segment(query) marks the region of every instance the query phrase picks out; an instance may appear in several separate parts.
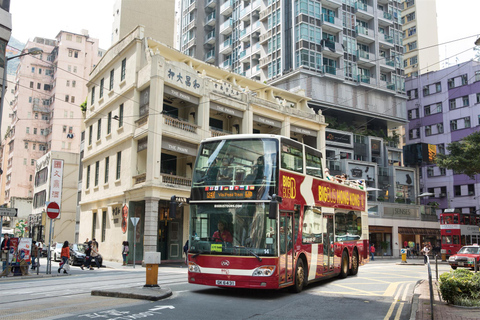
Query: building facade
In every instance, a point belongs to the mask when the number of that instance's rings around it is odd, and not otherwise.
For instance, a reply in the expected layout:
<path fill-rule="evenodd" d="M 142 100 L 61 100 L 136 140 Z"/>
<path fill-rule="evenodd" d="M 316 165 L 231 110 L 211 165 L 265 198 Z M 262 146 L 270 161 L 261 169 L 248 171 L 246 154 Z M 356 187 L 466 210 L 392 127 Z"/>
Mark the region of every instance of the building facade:
<path fill-rule="evenodd" d="M 459 141 L 470 134 L 479 130 L 480 120 L 480 111 L 478 107 L 480 100 L 480 62 L 470 61 L 435 72 L 424 74 L 416 78 L 408 79 L 406 88 L 409 98 L 407 105 L 409 123 L 406 127 L 407 139 L 407 145 L 415 145 L 419 143 L 424 143 L 436 146 L 436 152 L 444 154 L 448 144 L 455 141 Z M 420 175 L 420 192 L 433 194 L 422 201 L 434 203 L 437 207 L 437 214 L 448 208 L 455 208 L 460 210 L 464 213 L 478 213 L 480 206 L 479 200 L 480 192 L 479 176 L 472 179 L 465 175 L 441 168 L 420 159 L 417 163 Z"/>
<path fill-rule="evenodd" d="M 181 205 L 175 219 L 169 216 L 170 198 L 175 194 L 182 203 L 190 194 L 192 171 L 198 146 L 203 138 L 231 133 L 275 133 L 289 137 L 308 138 L 315 147 L 320 149 L 324 147 L 324 117 L 307 106 L 308 99 L 301 92 L 295 93 L 272 87 L 226 71 L 187 56 L 144 35 L 143 27 L 139 27 L 108 50 L 91 75 L 85 124 L 86 128 L 83 164 L 80 239 L 95 237 L 102 247 L 110 249 L 101 252 L 105 259 L 120 260 L 121 242 L 127 240 L 137 247 L 135 261 L 142 261 L 144 252 L 152 251 L 161 252 L 162 261 L 182 261 L 182 247 L 187 238 L 189 210 L 187 205 Z M 130 218 L 140 218 L 135 228 Z M 129 256 L 130 263 L 135 258 Z"/>

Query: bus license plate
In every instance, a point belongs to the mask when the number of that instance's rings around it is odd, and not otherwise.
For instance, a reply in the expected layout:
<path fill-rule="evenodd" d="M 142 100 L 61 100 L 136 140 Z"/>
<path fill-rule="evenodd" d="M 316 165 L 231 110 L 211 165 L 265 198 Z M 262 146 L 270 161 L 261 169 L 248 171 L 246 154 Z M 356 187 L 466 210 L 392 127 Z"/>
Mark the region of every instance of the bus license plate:
<path fill-rule="evenodd" d="M 235 281 L 230 281 L 220 280 L 216 280 L 216 285 L 229 286 L 235 286 Z"/>
<path fill-rule="evenodd" d="M 464 262 L 458 262 L 459 267 L 460 266 L 464 266 Z"/>

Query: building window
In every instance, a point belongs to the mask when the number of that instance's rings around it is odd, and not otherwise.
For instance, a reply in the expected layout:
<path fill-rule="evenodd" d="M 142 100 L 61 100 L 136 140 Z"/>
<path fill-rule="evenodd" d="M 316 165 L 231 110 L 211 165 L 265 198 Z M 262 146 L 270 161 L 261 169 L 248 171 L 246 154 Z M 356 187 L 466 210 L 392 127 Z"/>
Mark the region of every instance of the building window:
<path fill-rule="evenodd" d="M 99 178 L 99 161 L 96 161 L 95 166 L 95 175 L 94 186 L 98 186 Z"/>
<path fill-rule="evenodd" d="M 91 237 L 92 239 L 96 238 L 95 234 L 96 234 L 97 216 L 97 212 L 95 211 L 93 212 L 92 221 L 92 237 Z"/>
<path fill-rule="evenodd" d="M 111 133 L 111 128 L 112 116 L 112 112 L 109 112 L 107 118 L 107 135 Z"/>
<path fill-rule="evenodd" d="M 122 103 L 119 107 L 119 118 L 118 120 L 119 124 L 119 128 L 123 127 L 123 122 L 124 110 L 124 106 Z"/>
<path fill-rule="evenodd" d="M 462 98 L 462 102 L 464 107 L 467 106 L 469 106 L 469 97 L 467 96 L 463 96 Z"/>
<path fill-rule="evenodd" d="M 443 144 L 440 144 L 436 145 L 437 149 L 437 153 L 441 154 L 445 154 L 445 144 L 441 143 Z"/>
<path fill-rule="evenodd" d="M 450 123 L 450 127 L 451 131 L 456 131 L 457 129 L 457 120 L 451 120 Z"/>
<path fill-rule="evenodd" d="M 24 144 L 26 150 L 27 148 L 28 150 L 28 142 L 25 142 L 25 146 Z"/>
<path fill-rule="evenodd" d="M 66 86 L 69 87 L 70 87 L 70 80 L 66 80 Z"/>
<path fill-rule="evenodd" d="M 425 125 L 425 134 L 426 136 L 430 136 L 432 134 L 431 131 L 431 125 L 427 125 L 426 127 Z"/>
<path fill-rule="evenodd" d="M 436 93 L 441 92 L 442 88 L 441 87 L 441 82 L 439 82 L 435 83 L 435 85 Z"/>
<path fill-rule="evenodd" d="M 30 88 L 32 88 L 33 90 L 34 86 L 34 82 L 32 81 L 30 81 Z"/>
<path fill-rule="evenodd" d="M 94 105 L 95 97 L 95 87 L 92 87 L 91 96 L 91 103 L 92 107 Z"/>
<path fill-rule="evenodd" d="M 107 211 L 103 211 L 102 214 L 102 228 L 101 241 L 104 242 L 105 242 L 106 232 L 106 223 L 107 215 Z"/>
<path fill-rule="evenodd" d="M 456 101 L 455 99 L 451 99 L 450 101 L 449 99 L 449 109 L 452 110 L 456 109 Z"/>
<path fill-rule="evenodd" d="M 423 94 L 424 96 L 428 96 L 430 94 L 429 85 L 425 86 L 423 88 Z"/>
<path fill-rule="evenodd" d="M 36 135 L 37 133 L 37 128 L 33 128 L 33 134 Z"/>
<path fill-rule="evenodd" d="M 72 80 L 72 87 L 76 87 L 76 81 L 74 80 Z"/>
<path fill-rule="evenodd" d="M 121 176 L 121 151 L 117 152 L 117 156 L 116 173 L 116 180 L 119 180 Z"/>
<path fill-rule="evenodd" d="M 93 125 L 90 125 L 89 130 L 89 145 L 93 144 L 92 143 L 93 137 L 92 138 L 93 134 Z"/>
<path fill-rule="evenodd" d="M 86 181 L 86 189 L 89 189 L 90 185 L 90 165 L 87 166 Z"/>
<path fill-rule="evenodd" d="M 99 119 L 97 123 L 98 123 L 97 130 L 97 140 L 100 140 L 101 138 L 101 119 Z"/>
<path fill-rule="evenodd" d="M 69 102 L 69 95 L 65 95 L 65 102 Z"/>
<path fill-rule="evenodd" d="M 121 81 L 123 81 L 125 79 L 126 69 L 126 58 L 122 60 L 121 69 Z"/>
<path fill-rule="evenodd" d="M 105 166 L 104 179 L 104 183 L 108 183 L 109 177 L 109 157 L 106 157 L 105 160 Z"/>
<path fill-rule="evenodd" d="M 407 91 L 407 95 L 409 98 L 410 99 L 417 99 L 418 97 L 418 89 L 414 89 Z"/>
<path fill-rule="evenodd" d="M 113 90 L 114 82 L 114 69 L 112 69 L 110 73 L 110 84 L 109 89 L 110 91 Z"/>
<path fill-rule="evenodd" d="M 470 128 L 471 126 L 470 117 L 465 117 L 464 120 L 464 128 Z"/>
<path fill-rule="evenodd" d="M 427 176 L 429 177 L 433 177 L 434 175 L 434 171 L 433 167 L 428 167 L 427 170 Z"/>
<path fill-rule="evenodd" d="M 75 98 L 73 95 L 70 99 L 70 101 L 71 103 L 75 103 Z"/>
<path fill-rule="evenodd" d="M 417 107 L 416 109 L 408 110 L 408 119 L 410 120 L 419 118 L 419 110 Z"/>
<path fill-rule="evenodd" d="M 437 126 L 437 133 L 444 133 L 443 123 L 438 123 Z"/>
<path fill-rule="evenodd" d="M 478 81 L 480 81 L 480 71 L 476 71 L 475 74 L 475 82 Z"/>
<path fill-rule="evenodd" d="M 103 96 L 104 82 L 104 78 L 102 78 L 100 82 L 99 95 L 100 100 Z"/>

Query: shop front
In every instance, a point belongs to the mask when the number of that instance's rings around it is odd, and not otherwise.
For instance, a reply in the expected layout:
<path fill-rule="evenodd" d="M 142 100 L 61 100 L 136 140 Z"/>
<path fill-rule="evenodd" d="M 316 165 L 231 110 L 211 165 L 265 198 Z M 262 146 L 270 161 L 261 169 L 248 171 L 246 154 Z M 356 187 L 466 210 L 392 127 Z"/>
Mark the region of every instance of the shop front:
<path fill-rule="evenodd" d="M 388 226 L 369 226 L 369 241 L 370 245 L 374 244 L 375 248 L 375 256 L 392 256 L 392 227 Z"/>

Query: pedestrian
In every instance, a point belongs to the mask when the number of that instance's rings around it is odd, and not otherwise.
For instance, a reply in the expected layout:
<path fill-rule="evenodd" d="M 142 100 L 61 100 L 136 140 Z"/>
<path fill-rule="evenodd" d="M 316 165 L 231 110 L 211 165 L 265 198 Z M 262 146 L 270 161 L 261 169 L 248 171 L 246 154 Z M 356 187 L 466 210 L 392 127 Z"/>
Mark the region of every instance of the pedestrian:
<path fill-rule="evenodd" d="M 375 247 L 373 243 L 370 247 L 371 260 L 374 261 L 375 249 Z"/>
<path fill-rule="evenodd" d="M 129 251 L 129 245 L 128 241 L 123 241 L 122 246 L 122 252 L 123 262 L 123 266 L 127 265 L 127 258 Z"/>
<path fill-rule="evenodd" d="M 36 266 L 36 260 L 38 256 L 38 247 L 36 243 L 36 241 L 32 241 L 31 258 L 31 269 L 34 270 L 35 270 Z"/>
<path fill-rule="evenodd" d="M 7 254 L 10 249 L 10 239 L 8 234 L 6 232 L 4 235 L 4 238 L 2 242 L 0 247 L 1 249 L 0 253 L 2 256 L 3 263 L 2 264 L 2 271 L 6 269 L 7 263 Z"/>
<path fill-rule="evenodd" d="M 85 259 L 84 264 L 80 267 L 83 271 L 84 269 L 85 266 L 88 269 L 93 270 L 93 268 L 91 268 L 91 241 L 85 244 Z"/>
<path fill-rule="evenodd" d="M 423 253 L 424 257 L 424 264 L 427 264 L 429 252 L 430 252 L 429 246 L 426 243 L 424 247 L 421 251 Z"/>
<path fill-rule="evenodd" d="M 61 258 L 62 262 L 59 269 L 58 268 L 58 273 L 60 273 L 60 270 L 63 269 L 64 273 L 67 274 L 68 274 L 66 269 L 65 271 L 65 267 L 67 263 L 68 265 L 68 261 L 70 257 L 70 253 L 69 242 L 67 241 L 65 241 L 62 248 L 61 253 Z"/>
<path fill-rule="evenodd" d="M 99 257 L 98 248 L 98 243 L 94 240 L 96 239 L 92 239 L 91 252 L 91 257 L 92 261 L 94 258 L 97 268 L 100 269 Z M 90 264 L 90 270 L 93 270 L 92 266 Z"/>
<path fill-rule="evenodd" d="M 188 252 L 189 240 L 187 240 L 183 248 L 183 249 L 185 256 L 185 263 L 188 264 Z"/>

